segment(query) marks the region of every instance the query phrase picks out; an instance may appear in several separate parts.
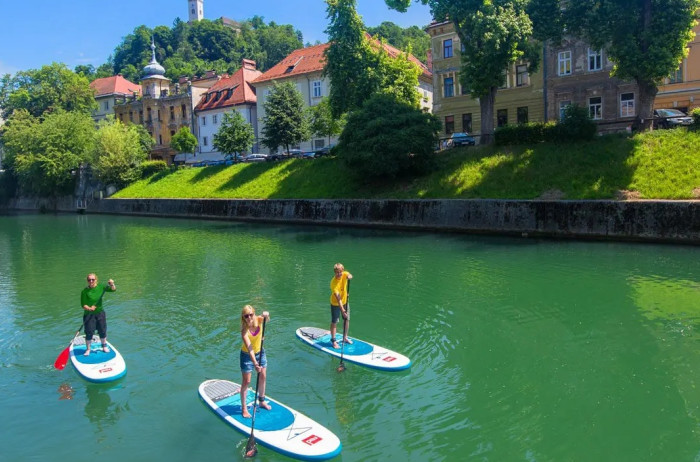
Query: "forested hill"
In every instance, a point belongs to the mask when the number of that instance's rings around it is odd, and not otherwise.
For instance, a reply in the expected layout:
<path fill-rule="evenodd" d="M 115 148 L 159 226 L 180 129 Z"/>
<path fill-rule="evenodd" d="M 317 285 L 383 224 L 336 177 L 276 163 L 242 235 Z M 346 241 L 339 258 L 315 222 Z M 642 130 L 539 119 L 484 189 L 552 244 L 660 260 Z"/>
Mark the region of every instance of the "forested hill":
<path fill-rule="evenodd" d="M 236 23 L 234 28 L 226 24 L 221 19 L 200 21 L 189 23 L 176 19 L 172 27 L 158 26 L 152 29 L 142 25 L 137 27 L 118 44 L 107 62 L 96 69 L 90 65 L 76 66 L 75 71 L 83 74 L 91 80 L 120 73 L 129 80 L 137 82 L 142 78 L 142 68 L 151 61 L 151 37 L 155 39 L 157 61 L 166 69 L 166 77 L 174 80 L 182 76 L 202 75 L 209 70 L 214 70 L 218 73 L 231 73 L 240 67 L 242 58 L 255 60 L 259 69 L 265 71 L 281 60 L 292 51 L 304 46 L 302 34 L 291 25 L 279 25 L 274 22 L 266 23 L 262 17 L 256 16 L 251 19 Z M 370 34 L 379 36 L 403 51 L 410 45 L 412 53 L 424 63 L 430 42 L 428 34 L 415 25 L 405 29 L 391 22 L 384 22 L 380 26 L 367 28 Z"/>

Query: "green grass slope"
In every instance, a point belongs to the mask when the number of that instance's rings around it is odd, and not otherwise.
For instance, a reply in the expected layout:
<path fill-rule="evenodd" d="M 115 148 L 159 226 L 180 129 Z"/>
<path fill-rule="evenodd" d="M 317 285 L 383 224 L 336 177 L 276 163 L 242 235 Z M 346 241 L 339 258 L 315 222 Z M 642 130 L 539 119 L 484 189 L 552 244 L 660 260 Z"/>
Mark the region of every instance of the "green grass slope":
<path fill-rule="evenodd" d="M 439 168 L 431 174 L 415 179 L 376 183 L 368 183 L 352 175 L 338 158 L 298 159 L 272 163 L 257 163 L 182 169 L 160 173 L 131 185 L 112 196 L 119 198 L 234 198 L 238 199 L 355 198 L 480 198 L 525 199 L 545 198 L 562 199 L 617 199 L 622 198 L 657 199 L 696 199 L 700 197 L 700 133 L 679 129 L 658 131 L 632 136 L 604 136 L 587 143 L 569 144 L 540 144 L 531 146 L 459 148 L 437 154 Z"/>

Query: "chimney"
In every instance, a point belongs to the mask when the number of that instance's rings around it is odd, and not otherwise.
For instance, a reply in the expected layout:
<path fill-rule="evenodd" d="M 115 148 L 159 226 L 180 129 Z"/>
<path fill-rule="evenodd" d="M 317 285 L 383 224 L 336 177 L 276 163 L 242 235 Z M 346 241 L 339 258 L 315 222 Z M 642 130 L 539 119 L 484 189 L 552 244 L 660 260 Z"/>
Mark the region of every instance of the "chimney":
<path fill-rule="evenodd" d="M 242 67 L 245 69 L 256 70 L 256 61 L 244 58 L 243 60 L 242 58 Z"/>

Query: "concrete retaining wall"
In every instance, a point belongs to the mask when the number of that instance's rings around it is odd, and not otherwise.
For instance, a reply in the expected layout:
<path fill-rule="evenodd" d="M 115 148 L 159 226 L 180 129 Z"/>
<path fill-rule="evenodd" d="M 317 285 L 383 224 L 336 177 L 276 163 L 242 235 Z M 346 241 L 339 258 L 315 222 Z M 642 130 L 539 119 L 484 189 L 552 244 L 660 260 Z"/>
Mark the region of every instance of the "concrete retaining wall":
<path fill-rule="evenodd" d="M 231 200 L 209 199 L 108 199 L 95 201 L 88 206 L 87 213 L 96 213 L 218 219 L 253 221 L 409 229 L 474 233 L 622 240 L 658 241 L 700 244 L 700 201 L 551 201 L 517 200 Z"/>

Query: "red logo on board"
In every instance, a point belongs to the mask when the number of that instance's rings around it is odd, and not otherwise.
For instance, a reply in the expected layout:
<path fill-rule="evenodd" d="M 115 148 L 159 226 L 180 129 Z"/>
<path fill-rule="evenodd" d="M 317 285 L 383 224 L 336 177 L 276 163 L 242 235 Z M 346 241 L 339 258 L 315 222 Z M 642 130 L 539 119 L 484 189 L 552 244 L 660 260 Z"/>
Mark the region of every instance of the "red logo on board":
<path fill-rule="evenodd" d="M 110 367 L 108 368 L 101 369 L 100 368 L 99 373 L 103 373 L 107 372 L 112 371 L 112 368 Z"/>
<path fill-rule="evenodd" d="M 322 440 L 322 438 L 315 435 L 310 435 L 310 436 L 302 440 L 305 443 L 311 446 L 312 446 Z"/>
<path fill-rule="evenodd" d="M 388 356 L 384 358 L 383 357 L 383 361 L 390 362 L 396 360 L 397 358 L 389 356 Z"/>

